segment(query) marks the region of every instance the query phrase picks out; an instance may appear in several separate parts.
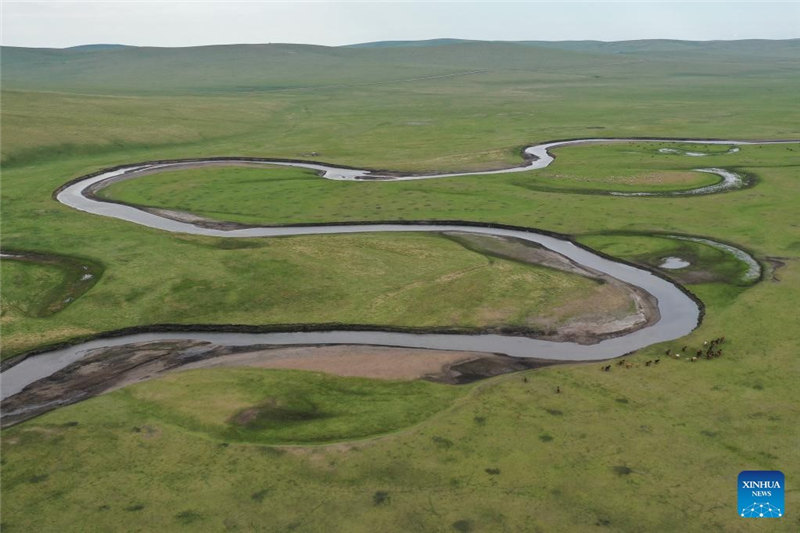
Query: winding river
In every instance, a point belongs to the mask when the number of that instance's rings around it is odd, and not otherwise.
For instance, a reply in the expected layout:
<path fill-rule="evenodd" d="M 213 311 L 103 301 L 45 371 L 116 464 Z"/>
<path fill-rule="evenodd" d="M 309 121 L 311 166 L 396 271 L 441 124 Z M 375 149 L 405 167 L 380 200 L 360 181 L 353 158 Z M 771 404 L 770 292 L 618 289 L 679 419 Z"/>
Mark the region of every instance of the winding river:
<path fill-rule="evenodd" d="M 321 177 L 334 180 L 415 180 L 528 171 L 547 167 L 554 159 L 549 149 L 563 146 L 594 143 L 627 142 L 672 142 L 719 145 L 774 144 L 799 141 L 746 141 L 675 139 L 603 139 L 599 138 L 551 142 L 525 148 L 526 164 L 509 169 L 464 173 L 394 176 L 377 172 L 301 161 L 244 158 L 202 159 L 134 164 L 105 171 L 76 180 L 60 188 L 56 194 L 57 200 L 68 206 L 91 214 L 118 219 L 165 231 L 226 238 L 242 238 L 376 232 L 463 232 L 520 239 L 540 245 L 562 255 L 579 264 L 601 272 L 646 291 L 657 299 L 660 319 L 650 326 L 590 345 L 493 334 L 423 334 L 374 331 L 335 331 L 248 333 L 144 333 L 113 338 L 99 339 L 29 357 L 0 374 L 2 399 L 15 394 L 31 383 L 48 376 L 82 357 L 88 350 L 137 342 L 173 339 L 199 340 L 234 346 L 258 345 L 359 344 L 498 353 L 516 357 L 569 361 L 609 359 L 652 344 L 682 337 L 698 326 L 701 314 L 697 303 L 675 284 L 646 270 L 606 258 L 562 238 L 528 229 L 452 223 L 416 224 L 352 224 L 309 226 L 265 226 L 228 229 L 216 229 L 168 218 L 136 207 L 98 199 L 91 193 L 120 180 L 131 179 L 158 171 L 200 164 L 230 165 L 259 163 L 310 169 L 319 173 Z"/>

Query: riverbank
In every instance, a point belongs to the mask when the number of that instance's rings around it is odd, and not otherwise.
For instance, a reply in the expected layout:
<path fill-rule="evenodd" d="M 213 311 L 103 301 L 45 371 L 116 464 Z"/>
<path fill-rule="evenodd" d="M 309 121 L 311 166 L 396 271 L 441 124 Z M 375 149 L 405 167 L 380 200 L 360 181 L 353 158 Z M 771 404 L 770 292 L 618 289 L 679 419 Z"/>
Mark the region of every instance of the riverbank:
<path fill-rule="evenodd" d="M 2 401 L 2 427 L 8 427 L 55 409 L 68 405 L 136 383 L 158 378 L 173 372 L 205 368 L 246 367 L 305 370 L 329 373 L 337 376 L 397 380 L 423 379 L 446 384 L 463 384 L 506 373 L 552 365 L 558 362 L 512 358 L 507 356 L 474 352 L 414 349 L 379 346 L 338 345 L 292 346 L 228 346 L 200 341 L 175 341 L 141 342 L 91 350 L 83 357 L 47 377 L 33 383 L 20 392 Z"/>

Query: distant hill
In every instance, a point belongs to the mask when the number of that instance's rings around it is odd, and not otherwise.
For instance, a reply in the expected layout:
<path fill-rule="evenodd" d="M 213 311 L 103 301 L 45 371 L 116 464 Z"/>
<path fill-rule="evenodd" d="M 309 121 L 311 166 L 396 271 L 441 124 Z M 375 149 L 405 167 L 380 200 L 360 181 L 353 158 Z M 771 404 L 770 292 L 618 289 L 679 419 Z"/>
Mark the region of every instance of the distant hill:
<path fill-rule="evenodd" d="M 401 47 L 420 47 L 435 46 L 480 42 L 488 42 L 463 39 L 441 38 L 439 39 L 417 40 L 406 41 L 402 40 L 394 41 L 379 41 L 347 45 L 341 46 L 344 48 L 378 48 Z"/>
<path fill-rule="evenodd" d="M 81 50 L 89 51 L 106 50 L 113 50 L 125 48 L 131 48 L 131 46 L 119 44 L 89 44 L 85 45 L 80 45 L 66 48 L 66 50 L 74 50 L 72 51 Z"/>
<path fill-rule="evenodd" d="M 63 91 L 111 94 L 255 92 L 388 82 L 451 75 L 478 70 L 499 68 L 564 70 L 588 68 L 597 61 L 587 54 L 504 43 L 465 42 L 421 47 L 332 47 L 291 44 L 228 45 L 176 48 L 130 47 L 116 48 L 44 49 L 5 47 L 1 49 L 3 89 Z"/>
<path fill-rule="evenodd" d="M 616 41 L 611 42 L 590 40 L 572 41 L 480 41 L 442 38 L 416 41 L 380 41 L 354 44 L 344 46 L 351 48 L 427 47 L 454 44 L 473 43 L 516 44 L 552 49 L 588 53 L 611 54 L 676 54 L 695 53 L 732 55 L 737 54 L 757 55 L 770 54 L 786 58 L 800 58 L 800 39 L 778 40 L 757 39 L 725 41 L 688 41 L 663 39 Z"/>
<path fill-rule="evenodd" d="M 709 55 L 767 55 L 774 57 L 800 59 L 800 39 L 780 40 L 746 40 L 724 41 L 689 41 L 660 39 L 658 40 L 638 40 L 611 42 L 595 41 L 562 41 L 558 42 L 540 41 L 523 41 L 519 43 L 537 47 L 582 52 L 609 54 L 688 54 L 697 53 Z"/>
<path fill-rule="evenodd" d="M 695 42 L 660 40 L 614 42 L 584 41 L 546 42 L 490 42 L 453 39 L 437 39 L 424 41 L 390 41 L 339 47 L 290 44 L 227 45 L 179 48 L 134 47 L 110 44 L 89 45 L 63 49 L 0 47 L 2 75 L 0 83 L 3 89 L 72 92 L 99 94 L 212 94 L 331 88 L 432 79 L 481 72 L 549 78 L 563 76 L 590 78 L 655 77 L 668 75 L 695 76 L 743 74 L 757 76 L 777 71 L 797 71 L 800 54 L 800 40 L 769 41 L 765 40 Z"/>

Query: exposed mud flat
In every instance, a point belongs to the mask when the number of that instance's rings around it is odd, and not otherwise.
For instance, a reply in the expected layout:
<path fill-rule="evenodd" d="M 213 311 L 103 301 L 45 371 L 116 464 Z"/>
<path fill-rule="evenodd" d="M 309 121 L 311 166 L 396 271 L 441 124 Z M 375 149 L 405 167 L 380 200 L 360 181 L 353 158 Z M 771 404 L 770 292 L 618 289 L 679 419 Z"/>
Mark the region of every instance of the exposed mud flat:
<path fill-rule="evenodd" d="M 403 380 L 424 379 L 431 381 L 452 384 L 461 384 L 511 372 L 557 364 L 557 361 L 519 359 L 501 355 L 476 352 L 413 349 L 382 346 L 342 345 L 324 346 L 275 347 L 217 357 L 186 365 L 178 370 L 239 366 L 316 371 L 346 377 L 363 377 L 375 379 Z"/>
<path fill-rule="evenodd" d="M 111 389 L 135 375 L 144 379 L 197 360 L 231 353 L 231 349 L 207 343 L 192 341 L 177 341 L 134 344 L 90 351 L 85 357 L 46 377 L 28 385 L 20 392 L 3 400 L 0 404 L 0 425 L 4 427 L 33 417 L 61 406 L 68 405 Z"/>
<path fill-rule="evenodd" d="M 603 339 L 626 334 L 656 323 L 660 318 L 657 300 L 650 294 L 633 285 L 621 281 L 598 270 L 579 264 L 563 255 L 533 243 L 516 238 L 456 232 L 443 233 L 468 248 L 484 254 L 546 267 L 592 279 L 606 286 L 603 296 L 604 301 L 589 301 L 572 305 L 577 308 L 570 319 L 563 323 L 545 320 L 537 321 L 537 325 L 546 332 L 536 337 L 560 342 L 573 342 L 581 344 L 593 344 Z M 627 308 L 623 311 L 606 306 L 609 300 L 620 300 Z"/>
<path fill-rule="evenodd" d="M 770 266 L 770 273 L 771 281 L 776 282 L 781 282 L 780 278 L 778 276 L 778 270 L 786 266 L 786 262 L 791 260 L 793 258 L 785 257 L 764 257 Z"/>
<path fill-rule="evenodd" d="M 147 207 L 141 207 L 142 210 L 156 215 L 165 218 L 179 222 L 190 224 L 198 227 L 225 231 L 250 228 L 257 227 L 255 226 L 236 222 L 226 221 L 221 221 L 200 215 L 182 211 L 159 208 Z"/>
<path fill-rule="evenodd" d="M 7 427 L 63 406 L 69 405 L 135 383 L 150 380 L 171 372 L 195 369 L 240 366 L 318 371 L 343 376 L 383 379 L 422 379 L 451 384 L 466 383 L 510 372 L 550 365 L 558 362 L 517 358 L 487 353 L 354 345 L 306 346 L 226 346 L 200 341 L 178 340 L 138 343 L 93 350 L 81 359 L 45 378 L 28 385 L 21 392 L 2 400 L 0 426 Z"/>

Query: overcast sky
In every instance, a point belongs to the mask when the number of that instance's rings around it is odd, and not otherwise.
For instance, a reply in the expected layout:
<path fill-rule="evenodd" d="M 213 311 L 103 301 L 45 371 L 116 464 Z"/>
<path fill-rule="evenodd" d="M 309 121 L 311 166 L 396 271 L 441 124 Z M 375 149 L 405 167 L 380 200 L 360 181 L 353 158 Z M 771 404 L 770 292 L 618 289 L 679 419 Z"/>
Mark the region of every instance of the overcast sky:
<path fill-rule="evenodd" d="M 653 38 L 699 40 L 756 38 L 779 39 L 800 37 L 800 4 L 797 0 L 784 2 L 648 2 L 640 1 L 618 2 L 380 2 L 277 2 L 261 1 L 239 2 L 160 2 L 138 1 L 116 2 L 14 1 L 0 0 L 2 8 L 2 44 L 35 47 L 65 47 L 83 44 L 106 43 L 155 46 L 186 46 L 233 43 L 265 43 L 272 42 L 338 45 L 383 40 L 413 40 L 445 37 L 490 40 L 623 40 Z"/>

